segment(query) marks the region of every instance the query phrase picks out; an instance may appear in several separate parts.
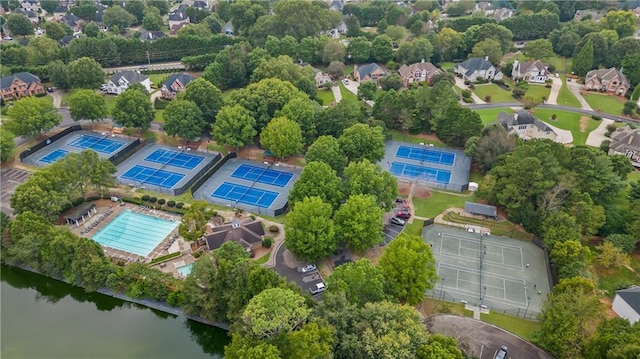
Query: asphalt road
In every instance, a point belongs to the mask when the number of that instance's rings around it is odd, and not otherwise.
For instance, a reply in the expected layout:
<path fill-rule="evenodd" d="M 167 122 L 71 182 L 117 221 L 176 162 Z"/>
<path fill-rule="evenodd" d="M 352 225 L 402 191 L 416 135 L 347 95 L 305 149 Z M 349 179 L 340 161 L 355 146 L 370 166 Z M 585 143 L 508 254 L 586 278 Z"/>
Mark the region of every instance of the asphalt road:
<path fill-rule="evenodd" d="M 15 168 L 5 167 L 0 170 L 0 181 L 2 184 L 0 191 L 0 205 L 2 212 L 12 217 L 13 210 L 10 207 L 10 198 L 16 187 L 27 180 L 31 173 L 27 171 Z"/>
<path fill-rule="evenodd" d="M 155 63 L 147 65 L 147 64 L 132 65 L 126 66 L 114 67 L 102 68 L 107 73 L 113 73 L 118 71 L 135 70 L 141 70 L 141 69 L 153 71 L 158 70 L 184 70 L 186 66 L 179 61 L 175 62 L 171 62 Z"/>

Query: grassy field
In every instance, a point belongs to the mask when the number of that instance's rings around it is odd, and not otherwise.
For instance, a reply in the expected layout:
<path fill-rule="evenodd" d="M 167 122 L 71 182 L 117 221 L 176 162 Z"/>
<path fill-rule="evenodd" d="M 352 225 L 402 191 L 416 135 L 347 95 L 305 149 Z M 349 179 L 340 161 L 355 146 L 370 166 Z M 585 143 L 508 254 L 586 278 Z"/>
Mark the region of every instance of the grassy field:
<path fill-rule="evenodd" d="M 405 227 L 404 232 L 405 232 L 410 235 L 416 235 L 420 236 L 422 234 L 422 230 L 424 225 L 424 221 L 414 219 L 412 222 Z"/>
<path fill-rule="evenodd" d="M 343 100 L 349 100 L 358 101 L 357 96 L 346 88 L 342 82 L 341 80 L 339 83 L 340 90 L 342 97 Z"/>
<path fill-rule="evenodd" d="M 413 197 L 413 203 L 415 207 L 415 215 L 428 218 L 434 218 L 448 208 L 452 207 L 463 208 L 466 201 L 474 201 L 476 195 L 465 196 L 443 192 L 432 192 L 429 198 L 421 198 Z"/>
<path fill-rule="evenodd" d="M 425 143 L 432 144 L 437 147 L 449 147 L 437 139 L 426 138 L 415 136 L 405 132 L 401 132 L 397 130 L 390 130 L 389 133 L 392 137 L 392 140 L 417 144 L 421 143 Z"/>
<path fill-rule="evenodd" d="M 580 120 L 583 115 L 575 113 L 553 110 L 555 109 L 536 109 L 532 112 L 537 118 L 558 128 L 571 131 L 574 139 L 573 144 L 576 145 L 584 145 L 590 132 L 597 128 L 600 122 L 594 120 L 587 116 L 588 120 L 584 132 L 581 131 Z M 553 113 L 557 116 L 556 121 L 550 119 Z"/>
<path fill-rule="evenodd" d="M 148 75 L 152 84 L 152 88 L 158 88 L 162 87 L 162 83 L 163 83 L 167 80 L 169 76 L 173 75 L 173 73 L 163 73 L 161 74 L 152 74 Z"/>
<path fill-rule="evenodd" d="M 486 96 L 491 96 L 490 102 L 494 103 L 505 102 L 514 102 L 516 101 L 512 96 L 511 92 L 503 89 L 495 84 L 484 84 L 480 85 L 476 85 L 474 91 L 477 96 L 484 101 Z"/>
<path fill-rule="evenodd" d="M 483 124 L 487 124 L 496 120 L 499 113 L 504 111 L 505 112 L 511 113 L 515 112 L 510 108 L 508 108 L 504 108 L 486 109 L 476 110 L 473 111 L 477 112 L 480 116 Z"/>
<path fill-rule="evenodd" d="M 571 93 L 566 84 L 566 76 L 561 74 L 561 77 L 563 84 L 558 94 L 557 101 L 557 105 L 562 105 L 581 108 L 581 106 L 579 102 L 573 94 Z"/>
<path fill-rule="evenodd" d="M 635 171 L 629 174 L 627 178 L 627 182 L 631 182 L 640 181 L 640 170 L 635 170 Z"/>
<path fill-rule="evenodd" d="M 533 237 L 533 235 L 519 230 L 517 226 L 510 222 L 504 221 L 499 222 L 491 220 L 485 220 L 461 216 L 456 213 L 451 212 L 444 216 L 445 221 L 462 224 L 470 224 L 489 228 L 491 231 L 491 235 L 500 236 L 530 241 Z"/>
<path fill-rule="evenodd" d="M 596 93 L 589 93 L 583 95 L 583 96 L 592 108 L 596 111 L 617 115 L 621 115 L 624 105 L 624 99 L 620 97 L 607 95 Z"/>
<path fill-rule="evenodd" d="M 343 72 L 344 76 L 346 77 L 353 73 L 354 65 L 346 65 Z"/>
<path fill-rule="evenodd" d="M 509 331 L 527 340 L 532 341 L 531 333 L 539 329 L 540 325 L 536 322 L 526 320 L 516 317 L 500 313 L 492 312 L 489 314 L 480 314 L 480 319 L 485 322 L 489 323 Z"/>
<path fill-rule="evenodd" d="M 328 105 L 333 102 L 335 101 L 335 99 L 332 91 L 330 90 L 322 89 L 324 90 L 318 90 L 317 95 L 318 99 L 320 99 L 322 103 L 322 105 Z"/>
<path fill-rule="evenodd" d="M 556 72 L 561 73 L 570 73 L 571 71 L 572 63 L 573 59 L 571 58 L 565 58 L 558 55 L 555 55 L 554 57 L 547 59 L 543 61 L 555 67 Z"/>
<path fill-rule="evenodd" d="M 445 70 L 453 69 L 455 67 L 456 63 L 452 62 L 443 62 L 441 63 L 441 67 L 444 71 Z"/>
<path fill-rule="evenodd" d="M 157 109 L 159 110 L 155 110 L 154 117 L 154 122 L 163 123 L 164 121 L 163 115 L 165 110 L 163 109 Z"/>
<path fill-rule="evenodd" d="M 551 88 L 548 88 L 544 85 L 529 84 L 529 87 L 525 94 L 525 96 L 529 96 L 535 99 L 542 101 L 544 97 L 545 100 L 549 98 L 549 93 L 550 95 Z"/>
<path fill-rule="evenodd" d="M 634 284 L 640 283 L 640 275 L 625 267 L 618 267 L 620 268 L 607 270 L 603 268 L 596 268 L 597 288 L 605 292 L 608 297 L 614 297 L 615 291 L 619 289 L 619 286 L 625 287 Z"/>

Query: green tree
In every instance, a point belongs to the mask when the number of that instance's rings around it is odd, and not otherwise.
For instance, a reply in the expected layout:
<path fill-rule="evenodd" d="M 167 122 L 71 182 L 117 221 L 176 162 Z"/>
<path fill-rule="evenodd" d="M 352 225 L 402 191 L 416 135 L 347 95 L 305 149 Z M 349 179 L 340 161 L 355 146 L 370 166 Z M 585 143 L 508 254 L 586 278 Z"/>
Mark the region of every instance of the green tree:
<path fill-rule="evenodd" d="M 366 195 L 358 194 L 356 195 L 351 195 L 341 207 L 336 212 L 334 216 L 336 231 L 338 239 L 345 242 L 349 247 L 358 252 L 362 252 L 383 241 L 382 234 L 382 212 L 374 195 Z"/>
<path fill-rule="evenodd" d="M 287 334 L 284 343 L 280 344 L 280 349 L 283 354 L 283 358 L 313 359 L 318 358 L 329 358 L 333 357 L 333 346 L 334 342 L 333 333 L 333 327 L 326 325 L 322 325 L 315 322 L 311 322 L 303 325 L 301 329 L 291 332 Z"/>
<path fill-rule="evenodd" d="M 371 55 L 374 61 L 385 63 L 389 61 L 393 58 L 393 42 L 391 38 L 387 35 L 383 34 L 384 35 L 378 35 L 373 41 L 371 47 Z"/>
<path fill-rule="evenodd" d="M 48 12 L 49 13 L 53 13 L 55 9 L 59 6 L 59 2 L 56 0 L 41 0 L 40 3 L 41 8 Z"/>
<path fill-rule="evenodd" d="M 632 358 L 637 357 L 640 353 L 640 325 L 636 324 L 632 325 L 624 318 L 617 317 L 602 322 L 598 327 L 595 338 L 587 345 L 585 352 L 585 357 L 589 359 L 610 358 L 615 359 Z"/>
<path fill-rule="evenodd" d="M 346 157 L 342 152 L 338 140 L 332 136 L 319 136 L 308 148 L 305 157 L 307 163 L 317 161 L 326 163 L 337 173 L 342 173 L 346 165 L 347 161 Z"/>
<path fill-rule="evenodd" d="M 345 57 L 346 51 L 345 47 L 339 40 L 335 39 L 330 39 L 325 45 L 323 49 L 322 57 L 323 63 L 328 64 L 334 61 L 343 61 Z"/>
<path fill-rule="evenodd" d="M 343 133 L 344 129 L 356 123 L 365 121 L 365 114 L 363 113 L 361 105 L 356 101 L 343 99 L 342 101 L 333 106 L 326 109 L 320 113 L 316 127 L 317 131 L 319 135 L 331 135 L 335 137 L 339 137 Z"/>
<path fill-rule="evenodd" d="M 573 240 L 569 240 L 564 242 L 559 242 L 554 245 L 550 253 L 550 257 L 553 262 L 557 265 L 561 267 L 575 262 L 585 262 L 590 253 L 589 248 L 584 246 L 580 242 Z"/>
<path fill-rule="evenodd" d="M 55 181 L 56 179 L 47 176 L 41 172 L 33 175 L 25 182 L 17 187 L 10 199 L 11 206 L 16 214 L 28 212 L 41 216 L 52 222 L 57 220 L 63 205 L 68 202 L 65 193 L 58 190 L 60 186 Z"/>
<path fill-rule="evenodd" d="M 45 23 L 43 28 L 47 37 L 57 41 L 61 39 L 65 36 L 73 33 L 72 29 L 64 23 L 59 23 L 51 21 Z M 68 32 L 71 31 L 71 33 Z"/>
<path fill-rule="evenodd" d="M 475 25 L 471 26 L 464 32 L 463 39 L 467 52 L 471 52 L 474 46 L 478 43 L 485 40 L 492 39 L 497 41 L 500 43 L 502 52 L 505 53 L 511 49 L 512 45 L 513 33 L 504 26 L 493 23 L 487 23 L 480 25 Z"/>
<path fill-rule="evenodd" d="M 632 235 L 622 234 L 613 234 L 605 237 L 605 243 L 609 242 L 613 244 L 617 248 L 619 248 L 622 252 L 627 253 L 632 253 L 635 249 L 638 242 L 638 238 L 636 238 Z"/>
<path fill-rule="evenodd" d="M 444 117 L 439 121 L 436 133 L 443 142 L 451 144 L 455 146 L 463 146 L 470 137 L 477 136 L 481 132 L 483 125 L 478 113 L 467 108 L 457 105 L 449 107 L 445 112 Z"/>
<path fill-rule="evenodd" d="M 464 359 L 465 357 L 462 352 L 458 347 L 458 343 L 454 338 L 445 336 L 441 334 L 432 334 L 427 339 L 427 344 L 418 348 L 416 359 Z"/>
<path fill-rule="evenodd" d="M 371 56 L 371 42 L 369 42 L 365 36 L 359 36 L 352 39 L 347 47 L 347 51 L 350 56 L 351 61 L 355 63 L 362 63 L 368 61 Z"/>
<path fill-rule="evenodd" d="M 107 9 L 104 13 L 103 18 L 103 23 L 107 28 L 113 32 L 116 27 L 120 31 L 128 28 L 136 21 L 136 17 L 123 8 L 116 6 L 112 6 Z"/>
<path fill-rule="evenodd" d="M 632 83 L 640 83 L 640 53 L 633 53 L 624 57 L 620 66 L 624 68 L 624 72 L 628 79 Z"/>
<path fill-rule="evenodd" d="M 633 13 L 628 11 L 609 11 L 601 21 L 601 23 L 604 28 L 613 30 L 617 33 L 620 38 L 628 37 L 633 35 L 636 29 L 636 19 Z"/>
<path fill-rule="evenodd" d="M 30 20 L 25 15 L 19 14 L 9 14 L 7 18 L 6 25 L 10 33 L 14 36 L 24 36 L 33 34 L 33 26 Z"/>
<path fill-rule="evenodd" d="M 612 268 L 617 268 L 625 265 L 629 265 L 630 261 L 630 256 L 619 248 L 613 245 L 613 243 L 605 241 L 603 244 L 596 247 L 598 253 L 595 258 L 595 262 L 599 265 L 607 269 Z"/>
<path fill-rule="evenodd" d="M 49 77 L 55 86 L 61 89 L 66 89 L 71 88 L 68 79 L 68 75 L 67 66 L 61 60 L 57 60 L 49 63 L 47 67 L 49 73 Z"/>
<path fill-rule="evenodd" d="M 594 67 L 594 49 L 593 42 L 590 38 L 581 49 L 574 59 L 572 67 L 572 71 L 578 75 L 583 76 Z"/>
<path fill-rule="evenodd" d="M 434 48 L 439 52 L 441 56 L 444 61 L 450 61 L 458 57 L 458 53 L 463 45 L 463 34 L 462 34 L 451 28 L 445 27 L 439 32 L 435 35 L 434 44 Z"/>
<path fill-rule="evenodd" d="M 494 64 L 498 64 L 503 55 L 500 43 L 496 40 L 492 39 L 486 39 L 488 40 L 481 41 L 475 44 L 469 57 L 488 57 L 490 62 Z"/>
<path fill-rule="evenodd" d="M 202 113 L 205 121 L 209 124 L 213 124 L 217 114 L 223 104 L 222 92 L 213 84 L 203 78 L 199 78 L 192 81 L 188 84 L 185 92 L 184 93 L 184 100 L 191 101 L 196 104 Z"/>
<path fill-rule="evenodd" d="M 380 269 L 372 264 L 368 259 L 363 258 L 351 263 L 346 263 L 336 268 L 327 281 L 327 290 L 332 293 L 341 292 L 345 293 L 347 300 L 351 303 L 361 307 L 368 303 L 378 302 L 384 300 L 386 296 L 384 291 L 385 287 L 385 279 Z"/>
<path fill-rule="evenodd" d="M 27 53 L 27 65 L 36 66 L 44 65 L 52 60 L 59 59 L 61 51 L 59 43 L 56 41 L 47 37 L 37 37 L 30 41 L 26 47 Z"/>
<path fill-rule="evenodd" d="M 284 158 L 301 152 L 302 150 L 304 141 L 302 132 L 299 124 L 285 117 L 277 117 L 270 121 L 260 134 L 260 142 L 263 147 L 268 150 L 278 158 Z"/>
<path fill-rule="evenodd" d="M 611 161 L 613 167 L 613 171 L 623 180 L 627 180 L 627 175 L 634 171 L 630 158 L 622 155 L 613 155 L 609 157 Z"/>
<path fill-rule="evenodd" d="M 68 80 L 72 88 L 85 88 L 89 89 L 93 88 L 97 88 L 105 81 L 105 75 L 103 70 L 99 63 L 97 63 L 93 58 L 83 57 L 72 61 L 68 65 Z"/>
<path fill-rule="evenodd" d="M 154 111 L 148 95 L 140 91 L 133 89 L 128 89 L 117 97 L 115 107 L 112 111 L 112 115 L 113 119 L 116 123 L 126 127 L 133 127 L 143 129 L 147 129 L 153 120 L 154 116 Z"/>
<path fill-rule="evenodd" d="M 345 193 L 349 196 L 358 194 L 371 195 L 375 196 L 377 202 L 380 207 L 388 209 L 393 207 L 393 203 L 398 194 L 397 180 L 387 171 L 383 171 L 380 166 L 365 159 L 358 162 L 351 162 L 344 172 L 344 187 Z"/>
<path fill-rule="evenodd" d="M 433 287 L 437 280 L 435 260 L 429 247 L 420 236 L 415 236 L 402 234 L 392 242 L 384 253 L 380 260 L 379 265 L 386 281 L 386 290 L 387 294 L 403 303 L 414 305 L 422 301 L 425 291 Z"/>
<path fill-rule="evenodd" d="M 319 105 L 315 102 L 303 97 L 296 97 L 287 103 L 281 110 L 276 112 L 276 117 L 284 117 L 294 121 L 299 125 L 303 134 L 305 144 L 309 144 L 313 142 L 316 137 L 316 130 L 315 126 L 317 115 L 320 110 L 318 109 Z"/>
<path fill-rule="evenodd" d="M 157 8 L 159 11 L 161 15 L 165 15 L 169 12 L 170 8 L 170 4 L 169 1 L 165 0 L 147 0 L 146 3 L 147 6 L 151 6 Z"/>
<path fill-rule="evenodd" d="M 304 1 L 288 0 L 276 3 L 273 8 L 273 12 L 276 17 L 277 30 L 279 37 L 290 35 L 299 40 L 308 36 L 315 36 L 323 30 L 326 30 L 336 26 L 340 23 L 342 16 L 339 12 L 331 11 L 327 8 L 311 1 L 306 0 Z"/>
<path fill-rule="evenodd" d="M 235 147 L 237 152 L 239 148 L 252 141 L 257 133 L 255 129 L 255 121 L 250 112 L 241 106 L 237 105 L 225 106 L 221 108 L 217 115 L 211 133 L 214 139 L 220 144 Z"/>
<path fill-rule="evenodd" d="M 630 188 L 628 192 L 628 197 L 630 201 L 635 201 L 640 200 L 640 180 L 633 182 L 629 182 Z"/>
<path fill-rule="evenodd" d="M 363 159 L 367 159 L 372 162 L 376 162 L 382 159 L 384 155 L 384 135 L 381 127 L 374 127 L 364 124 L 355 124 L 346 129 L 338 139 L 341 149 L 350 162 L 356 162 Z"/>
<path fill-rule="evenodd" d="M 552 250 L 557 243 L 571 241 L 580 242 L 581 238 L 581 227 L 574 216 L 563 212 L 557 213 L 552 212 L 547 214 L 547 216 L 543 221 L 541 225 L 541 232 L 545 245 Z"/>
<path fill-rule="evenodd" d="M 357 17 L 353 15 L 352 15 L 345 17 L 345 24 L 347 27 L 347 31 L 346 35 L 351 38 L 355 38 L 361 34 L 361 26 L 359 21 Z"/>
<path fill-rule="evenodd" d="M 407 29 L 402 26 L 393 25 L 389 25 L 385 31 L 385 34 L 388 36 L 395 42 L 403 41 L 407 35 L 405 30 Z"/>
<path fill-rule="evenodd" d="M 209 218 L 206 213 L 206 203 L 197 202 L 192 205 L 182 217 L 181 222 L 178 227 L 179 234 L 187 241 L 190 242 L 198 240 L 204 235 L 207 223 Z"/>
<path fill-rule="evenodd" d="M 295 182 L 291 191 L 290 191 L 288 199 L 291 206 L 295 208 L 295 204 L 301 201 L 306 197 L 319 196 L 323 202 L 331 204 L 334 209 L 338 207 L 343 198 L 343 194 L 342 189 L 343 185 L 341 180 L 333 169 L 327 164 L 323 162 L 308 162 L 299 176 L 301 177 Z"/>
<path fill-rule="evenodd" d="M 227 346 L 225 346 L 224 357 L 230 359 L 281 359 L 282 357 L 280 352 L 277 347 L 271 344 L 253 339 L 240 333 L 233 333 L 231 344 Z"/>
<path fill-rule="evenodd" d="M 108 113 L 105 98 L 93 90 L 83 89 L 75 92 L 69 99 L 70 114 L 72 119 L 75 121 L 85 120 L 100 121 L 107 117 Z"/>
<path fill-rule="evenodd" d="M 135 24 L 141 24 L 144 16 L 145 4 L 143 1 L 134 1 L 130 2 L 126 2 L 125 5 L 124 9 L 129 13 L 135 17 L 134 25 Z"/>
<path fill-rule="evenodd" d="M 96 38 L 98 37 L 100 33 L 100 29 L 98 25 L 93 21 L 90 21 L 85 27 L 84 29 L 85 35 L 91 38 Z"/>
<path fill-rule="evenodd" d="M 186 100 L 174 100 L 168 104 L 163 115 L 164 119 L 164 131 L 171 136 L 176 136 L 191 140 L 200 136 L 206 123 L 203 119 L 203 115 L 199 108 L 194 102 Z"/>
<path fill-rule="evenodd" d="M 290 289 L 278 288 L 273 288 L 265 290 L 251 299 L 244 311 L 241 318 L 241 322 L 243 325 L 243 332 L 257 339 L 262 338 L 274 338 L 282 334 L 286 334 L 300 328 L 305 322 L 309 316 L 311 311 L 307 306 L 303 297 Z"/>
<path fill-rule="evenodd" d="M 344 75 L 345 65 L 343 62 L 339 61 L 332 61 L 327 68 L 326 72 L 329 75 L 334 79 L 338 79 Z"/>
<path fill-rule="evenodd" d="M 430 41 L 426 38 L 421 37 L 405 43 L 401 45 L 396 54 L 396 59 L 400 62 L 409 64 L 423 61 L 429 61 L 434 54 L 434 50 L 433 46 Z"/>
<path fill-rule="evenodd" d="M 358 97 L 359 99 L 370 100 L 375 100 L 378 87 L 376 81 L 363 81 L 365 82 L 361 82 L 359 87 L 358 88 Z"/>
<path fill-rule="evenodd" d="M 528 57 L 535 59 L 540 59 L 540 60 L 548 58 L 554 56 L 552 43 L 546 39 L 538 39 L 526 43 L 523 49 L 523 53 Z"/>
<path fill-rule="evenodd" d="M 517 146 L 517 136 L 511 135 L 500 125 L 485 127 L 482 131 L 482 137 L 480 137 L 475 145 L 471 154 L 474 163 L 483 171 L 489 171 L 500 156 L 510 152 Z M 471 141 L 474 137 L 471 137 L 467 142 Z M 466 151 L 466 144 L 465 146 L 465 153 Z"/>
<path fill-rule="evenodd" d="M 15 145 L 14 141 L 15 135 L 9 131 L 5 129 L 0 131 L 0 162 L 5 162 L 13 159 Z"/>
<path fill-rule="evenodd" d="M 156 8 L 152 6 L 144 9 L 144 15 L 142 21 L 143 28 L 149 31 L 156 31 L 160 30 L 163 24 L 162 17 L 161 17 L 159 9 Z"/>
<path fill-rule="evenodd" d="M 62 117 L 52 103 L 45 98 L 35 97 L 24 97 L 15 102 L 14 106 L 9 109 L 8 114 L 12 119 L 6 123 L 7 128 L 16 135 L 26 137 L 31 137 L 42 133 L 52 129 L 61 123 Z"/>
<path fill-rule="evenodd" d="M 295 207 L 287 216 L 285 236 L 286 244 L 287 248 L 293 252 L 299 260 L 312 261 L 325 257 L 331 254 L 337 246 L 333 220 L 331 219 L 333 212 L 332 205 L 322 202 L 321 198 L 314 196 L 312 197 L 306 197 L 301 201 L 297 202 Z"/>
<path fill-rule="evenodd" d="M 395 73 L 388 76 L 386 76 L 380 79 L 380 84 L 383 91 L 396 90 L 396 91 L 400 90 L 405 87 L 404 86 L 404 82 L 400 75 Z"/>
<path fill-rule="evenodd" d="M 294 63 L 291 57 L 285 55 L 281 55 L 276 58 L 265 59 L 255 68 L 251 77 L 251 82 L 258 82 L 263 79 L 270 78 L 276 78 L 284 81 L 288 81 L 300 90 L 307 94 L 311 98 L 315 97 L 317 93 L 317 88 L 315 82 L 315 73 L 311 67 L 301 67 Z"/>

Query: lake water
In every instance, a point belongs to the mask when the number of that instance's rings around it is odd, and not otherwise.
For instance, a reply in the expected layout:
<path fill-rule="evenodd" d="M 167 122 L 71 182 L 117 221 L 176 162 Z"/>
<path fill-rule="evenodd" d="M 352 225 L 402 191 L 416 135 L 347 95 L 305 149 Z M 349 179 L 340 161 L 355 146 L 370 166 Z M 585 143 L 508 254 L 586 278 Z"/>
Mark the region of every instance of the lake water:
<path fill-rule="evenodd" d="M 0 277 L 1 281 L 0 303 L 1 315 L 0 355 L 3 359 L 14 358 L 222 358 L 224 346 L 230 342 L 227 333 L 223 330 L 96 293 L 87 294 L 82 289 L 29 272 L 1 265 Z"/>

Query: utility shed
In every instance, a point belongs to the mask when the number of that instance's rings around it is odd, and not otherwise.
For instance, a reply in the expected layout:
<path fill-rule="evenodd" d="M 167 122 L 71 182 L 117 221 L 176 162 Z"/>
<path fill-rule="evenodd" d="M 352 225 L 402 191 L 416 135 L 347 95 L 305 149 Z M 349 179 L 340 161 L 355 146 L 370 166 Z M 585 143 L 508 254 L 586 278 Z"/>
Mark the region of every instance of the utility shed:
<path fill-rule="evenodd" d="M 634 286 L 627 289 L 617 291 L 612 304 L 612 308 L 615 313 L 622 318 L 627 319 L 632 325 L 640 320 L 640 287 Z"/>
<path fill-rule="evenodd" d="M 497 218 L 497 209 L 495 206 L 482 204 L 473 202 L 465 202 L 465 211 L 471 214 L 482 215 L 488 217 Z"/>
<path fill-rule="evenodd" d="M 65 220 L 66 220 L 68 224 L 74 224 L 78 226 L 86 221 L 85 220 L 93 214 L 97 212 L 94 203 L 85 202 L 80 205 L 72 212 L 69 215 L 65 216 Z"/>

